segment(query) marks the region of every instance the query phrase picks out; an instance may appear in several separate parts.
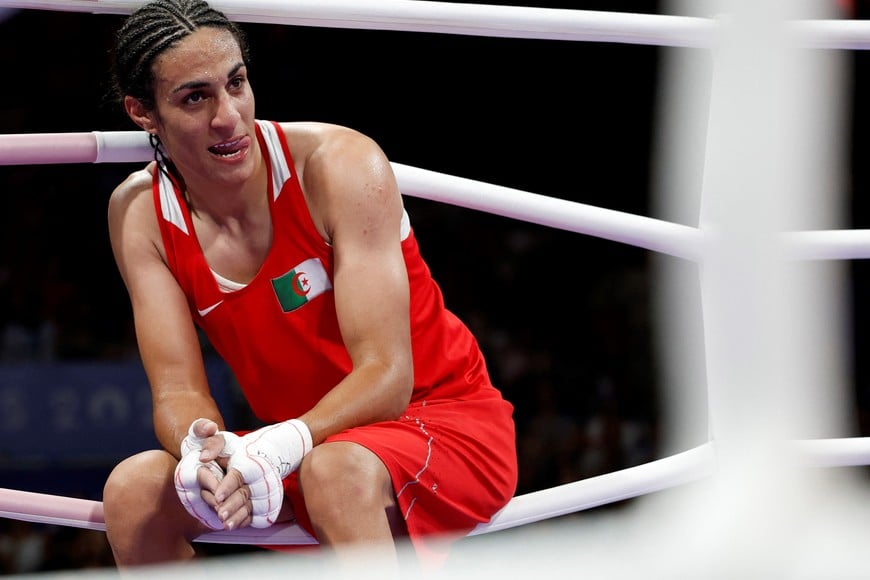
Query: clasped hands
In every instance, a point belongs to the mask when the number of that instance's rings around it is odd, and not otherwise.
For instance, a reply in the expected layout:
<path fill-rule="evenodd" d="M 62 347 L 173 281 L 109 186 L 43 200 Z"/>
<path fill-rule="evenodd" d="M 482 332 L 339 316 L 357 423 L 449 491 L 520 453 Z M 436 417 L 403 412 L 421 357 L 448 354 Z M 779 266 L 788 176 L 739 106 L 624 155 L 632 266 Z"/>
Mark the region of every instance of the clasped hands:
<path fill-rule="evenodd" d="M 275 523 L 283 502 L 283 479 L 298 468 L 303 458 L 312 448 L 311 434 L 306 425 L 297 419 L 269 425 L 240 437 L 232 432 L 219 431 L 216 422 L 206 419 L 197 419 L 191 425 L 187 436 L 181 443 L 181 459 L 175 471 L 175 485 L 178 496 L 187 512 L 212 530 L 235 529 L 249 525 L 256 528 L 266 528 Z"/>

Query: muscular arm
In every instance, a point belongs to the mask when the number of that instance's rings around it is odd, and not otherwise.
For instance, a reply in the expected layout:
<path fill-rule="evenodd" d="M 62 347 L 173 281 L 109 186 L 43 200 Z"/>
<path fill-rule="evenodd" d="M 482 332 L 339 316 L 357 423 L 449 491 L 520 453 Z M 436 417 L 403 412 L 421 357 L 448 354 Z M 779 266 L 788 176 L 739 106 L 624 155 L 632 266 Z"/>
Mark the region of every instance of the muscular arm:
<path fill-rule="evenodd" d="M 212 418 L 223 428 L 223 421 L 208 388 L 198 337 L 184 295 L 162 258 L 159 249 L 160 236 L 151 195 L 151 174 L 147 171 L 141 171 L 134 174 L 118 187 L 110 199 L 108 215 L 110 239 L 115 259 L 131 300 L 139 350 L 152 390 L 154 428 L 159 442 L 178 458 L 180 442 L 186 435 L 192 421 L 200 417 Z"/>
<path fill-rule="evenodd" d="M 311 411 L 299 417 L 310 427 L 315 445 L 329 435 L 350 427 L 398 417 L 408 404 L 413 386 L 413 375 L 409 315 L 409 287 L 400 241 L 400 226 L 403 208 L 400 193 L 390 165 L 380 148 L 368 138 L 346 129 L 336 129 L 334 134 L 312 151 L 304 166 L 303 182 L 312 216 L 324 236 L 333 246 L 335 259 L 334 286 L 337 315 L 343 339 L 353 364 L 353 371 L 329 392 Z"/>

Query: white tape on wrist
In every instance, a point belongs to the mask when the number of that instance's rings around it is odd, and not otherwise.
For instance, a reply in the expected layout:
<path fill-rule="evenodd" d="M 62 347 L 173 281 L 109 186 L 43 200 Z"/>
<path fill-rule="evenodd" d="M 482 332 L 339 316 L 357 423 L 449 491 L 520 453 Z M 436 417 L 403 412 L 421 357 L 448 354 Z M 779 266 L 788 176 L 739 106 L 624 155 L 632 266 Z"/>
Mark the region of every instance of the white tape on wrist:
<path fill-rule="evenodd" d="M 205 439 L 197 436 L 195 432 L 195 427 L 198 422 L 209 420 L 204 418 L 198 418 L 192 422 L 188 430 L 188 434 L 182 441 L 180 445 L 180 452 L 182 457 L 186 456 L 189 453 L 194 450 L 201 450 Z"/>
<path fill-rule="evenodd" d="M 205 468 L 212 472 L 219 482 L 223 479 L 224 473 L 220 466 L 214 461 L 203 463 L 199 458 L 205 438 L 197 437 L 193 429 L 196 423 L 205 419 L 198 419 L 191 423 L 187 436 L 182 440 L 180 447 L 182 458 L 175 470 L 175 485 L 177 494 L 182 504 L 188 512 L 206 526 L 214 530 L 220 530 L 224 527 L 213 508 L 202 499 L 202 489 L 198 480 L 199 469 Z"/>
<path fill-rule="evenodd" d="M 175 472 L 175 486 L 178 497 L 188 513 L 208 527 L 214 530 L 220 530 L 224 528 L 224 524 L 219 518 L 212 506 L 208 505 L 202 497 L 202 489 L 198 480 L 198 470 L 205 468 L 212 472 L 220 482 L 225 474 L 215 461 L 204 463 L 199 460 L 199 453 L 189 453 L 179 462 Z"/>
<path fill-rule="evenodd" d="M 282 480 L 298 468 L 306 454 L 310 452 L 313 446 L 310 431 L 305 423 L 297 419 L 287 421 L 264 427 L 239 438 L 226 438 L 227 444 L 225 451 L 229 452 L 229 468 L 236 469 L 241 473 L 243 481 L 249 486 L 253 508 L 251 526 L 257 528 L 269 527 L 274 523 L 280 511 L 283 501 L 283 487 Z"/>

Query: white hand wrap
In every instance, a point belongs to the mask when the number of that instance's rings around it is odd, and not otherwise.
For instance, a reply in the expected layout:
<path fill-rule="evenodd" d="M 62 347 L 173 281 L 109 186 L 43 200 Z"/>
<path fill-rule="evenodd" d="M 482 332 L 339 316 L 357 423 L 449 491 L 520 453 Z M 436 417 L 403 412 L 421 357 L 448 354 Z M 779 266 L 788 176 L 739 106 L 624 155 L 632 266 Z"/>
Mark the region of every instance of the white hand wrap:
<path fill-rule="evenodd" d="M 282 480 L 299 467 L 303 458 L 313 448 L 312 437 L 306 424 L 297 419 L 287 421 L 267 426 L 240 437 L 232 433 L 220 432 L 224 436 L 226 443 L 223 453 L 229 456 L 228 468 L 235 469 L 241 473 L 243 481 L 249 486 L 253 508 L 251 527 L 264 528 L 271 526 L 278 517 L 283 501 L 283 489 Z"/>
<path fill-rule="evenodd" d="M 222 480 L 224 472 L 214 460 L 204 463 L 199 460 L 200 452 L 205 439 L 196 436 L 194 432 L 194 425 L 203 419 L 197 419 L 191 424 L 187 437 L 181 442 L 181 450 L 182 458 L 175 470 L 175 485 L 177 494 L 182 504 L 191 515 L 210 528 L 216 530 L 221 530 L 224 526 L 214 509 L 204 501 L 201 494 L 202 490 L 197 475 L 200 468 L 207 468 L 214 474 L 218 481 Z"/>

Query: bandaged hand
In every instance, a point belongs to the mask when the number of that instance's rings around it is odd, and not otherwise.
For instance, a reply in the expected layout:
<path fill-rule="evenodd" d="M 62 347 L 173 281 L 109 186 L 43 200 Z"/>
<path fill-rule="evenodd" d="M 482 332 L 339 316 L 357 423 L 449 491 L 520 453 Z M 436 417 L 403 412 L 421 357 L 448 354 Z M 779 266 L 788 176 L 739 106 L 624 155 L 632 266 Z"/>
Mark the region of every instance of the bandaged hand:
<path fill-rule="evenodd" d="M 313 446 L 311 434 L 306 424 L 298 419 L 294 419 L 264 427 L 240 437 L 232 433 L 220 431 L 226 442 L 222 455 L 229 456 L 228 469 L 236 469 L 249 489 L 252 505 L 251 526 L 257 528 L 266 528 L 274 524 L 282 508 L 284 491 L 282 480 L 298 468 L 306 454 L 310 452 Z"/>
<path fill-rule="evenodd" d="M 222 530 L 224 526 L 213 506 L 209 505 L 203 497 L 203 489 L 200 478 L 202 477 L 208 484 L 207 488 L 212 494 L 224 476 L 224 472 L 215 461 L 201 462 L 200 455 L 205 441 L 217 433 L 216 425 L 211 435 L 204 435 L 210 430 L 206 428 L 208 419 L 201 418 L 194 421 L 189 428 L 188 434 L 183 440 L 180 448 L 182 457 L 175 471 L 175 485 L 177 494 L 182 504 L 191 515 L 208 527 L 214 530 Z M 199 473 L 203 468 L 208 473 Z"/>

